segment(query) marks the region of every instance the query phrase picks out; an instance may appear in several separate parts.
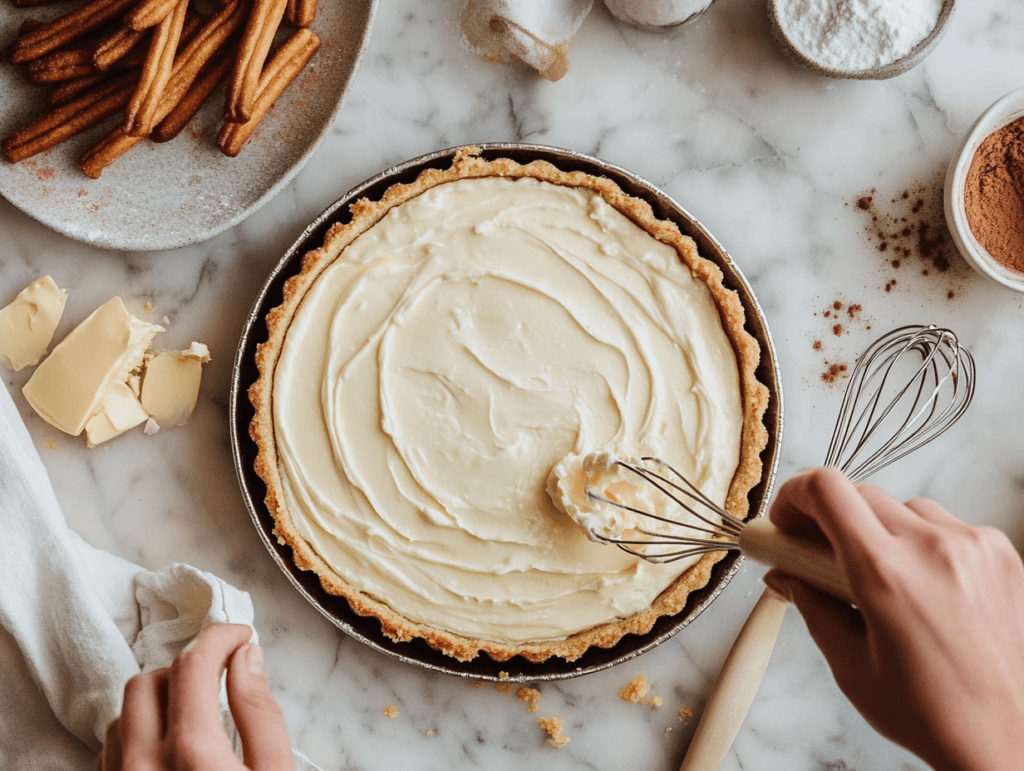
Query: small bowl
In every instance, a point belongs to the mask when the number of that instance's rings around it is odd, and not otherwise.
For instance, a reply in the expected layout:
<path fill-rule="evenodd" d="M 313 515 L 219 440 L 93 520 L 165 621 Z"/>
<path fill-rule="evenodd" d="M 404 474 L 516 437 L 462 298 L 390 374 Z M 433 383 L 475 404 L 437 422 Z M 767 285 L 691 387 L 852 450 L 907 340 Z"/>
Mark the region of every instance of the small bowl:
<path fill-rule="evenodd" d="M 990 134 L 1024 116 L 1024 88 L 1010 92 L 995 102 L 978 118 L 955 154 L 947 170 L 944 188 L 944 209 L 947 226 L 960 253 L 969 264 L 980 273 L 1013 290 L 1024 293 L 1024 274 L 1009 270 L 994 259 L 976 238 L 969 225 L 966 213 L 965 198 L 965 183 L 974 156 L 981 144 Z"/>
<path fill-rule="evenodd" d="M 945 0 L 931 33 L 904 56 L 888 64 L 860 70 L 843 70 L 830 67 L 815 60 L 798 48 L 784 28 L 778 12 L 778 0 L 768 0 L 768 14 L 770 29 L 776 42 L 788 58 L 822 76 L 839 79 L 878 80 L 891 78 L 903 74 L 919 64 L 937 45 L 948 28 L 951 20 L 956 0 Z"/>

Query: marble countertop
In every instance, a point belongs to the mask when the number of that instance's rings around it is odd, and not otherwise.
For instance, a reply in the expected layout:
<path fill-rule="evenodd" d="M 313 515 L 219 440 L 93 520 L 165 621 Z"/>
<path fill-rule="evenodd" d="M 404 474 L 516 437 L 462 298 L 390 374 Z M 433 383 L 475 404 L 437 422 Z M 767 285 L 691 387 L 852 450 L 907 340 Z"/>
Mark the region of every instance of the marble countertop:
<path fill-rule="evenodd" d="M 631 170 L 666 190 L 714 232 L 747 275 L 768 316 L 779 352 L 787 402 L 781 477 L 823 458 L 842 392 L 841 364 L 849 364 L 875 336 L 899 324 L 933 322 L 956 330 L 978 361 L 978 391 L 968 417 L 938 441 L 875 480 L 896 497 L 931 496 L 970 522 L 995 525 L 1024 547 L 1024 456 L 1019 425 L 1007 416 L 1024 413 L 1024 357 L 1020 357 L 1024 298 L 975 274 L 954 251 L 941 219 L 941 185 L 950 156 L 978 114 L 1001 95 L 1024 84 L 1024 4 L 1009 0 L 961 3 L 946 37 L 923 64 L 899 78 L 878 82 L 825 80 L 787 61 L 770 39 L 763 0 L 719 0 L 693 24 L 657 34 L 619 25 L 598 2 L 569 51 L 571 71 L 555 84 L 521 70 L 481 62 L 460 43 L 457 20 L 462 4 L 388 0 L 379 6 L 367 54 L 341 115 L 313 159 L 282 192 L 250 219 L 206 243 L 162 254 L 116 253 L 69 241 L 0 201 L 0 302 L 40 275 L 51 274 L 71 294 L 58 337 L 116 291 L 139 317 L 166 325 L 162 348 L 206 341 L 212 352 L 196 413 L 189 426 L 147 437 L 138 430 L 94 451 L 46 425 L 16 396 L 72 527 L 91 543 L 152 569 L 183 561 L 219 575 L 251 593 L 272 687 L 284 711 L 294 745 L 326 769 L 677 769 L 726 652 L 760 592 L 760 569 L 749 562 L 704 615 L 658 649 L 618 667 L 574 680 L 540 684 L 540 711 L 531 714 L 512 692 L 404 665 L 345 637 L 300 598 L 265 551 L 243 506 L 229 450 L 227 411 L 232 359 L 244 318 L 267 273 L 308 222 L 346 190 L 394 163 L 440 148 L 476 141 L 525 141 L 582 151 Z M 777 770 L 924 769 L 923 763 L 878 736 L 841 696 L 797 613 L 790 610 L 760 694 L 722 769 Z M 616 697 L 619 688 L 643 672 L 663 706 L 625 704 Z M 571 743 L 559 751 L 546 745 L 536 716 L 562 716 Z M 12 392 L 25 382 L 29 371 L 3 376 Z"/>

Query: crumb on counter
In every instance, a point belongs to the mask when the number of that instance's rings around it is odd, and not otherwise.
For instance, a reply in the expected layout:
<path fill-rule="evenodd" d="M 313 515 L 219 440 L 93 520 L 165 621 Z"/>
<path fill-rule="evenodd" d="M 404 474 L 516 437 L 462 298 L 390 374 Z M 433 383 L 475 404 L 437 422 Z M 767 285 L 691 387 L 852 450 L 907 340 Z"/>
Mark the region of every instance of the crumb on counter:
<path fill-rule="evenodd" d="M 499 682 L 494 684 L 495 690 L 502 694 L 509 693 L 515 688 L 515 684 L 510 682 Z"/>
<path fill-rule="evenodd" d="M 429 729 L 424 732 L 427 737 L 431 737 L 435 736 L 435 732 L 436 733 L 434 729 Z"/>
<path fill-rule="evenodd" d="M 619 690 L 618 695 L 620 699 L 628 703 L 643 703 L 651 706 L 658 707 L 662 706 L 662 698 L 657 696 L 646 698 L 650 690 L 650 684 L 645 674 L 639 675 Z"/>
<path fill-rule="evenodd" d="M 516 697 L 527 705 L 527 712 L 534 712 L 538 711 L 541 694 L 539 690 L 526 686 L 522 686 L 516 693 Z"/>
<path fill-rule="evenodd" d="M 635 678 L 620 689 L 618 693 L 619 698 L 624 701 L 630 703 L 640 703 L 650 690 L 650 687 L 646 675 L 640 674 Z"/>
<path fill-rule="evenodd" d="M 505 680 L 509 678 L 509 673 L 505 671 L 500 671 L 498 674 L 498 679 L 501 680 Z"/>
<path fill-rule="evenodd" d="M 383 709 L 383 714 L 390 719 L 393 719 L 399 715 L 397 708 L 393 705 L 389 705 Z"/>
<path fill-rule="evenodd" d="M 548 735 L 547 743 L 556 749 L 560 749 L 572 739 L 562 733 L 563 721 L 561 717 L 541 717 L 536 719 L 539 724 Z"/>
<path fill-rule="evenodd" d="M 44 445 L 47 450 L 55 450 L 59 447 L 58 443 L 55 439 L 51 438 L 46 438 L 44 441 Z"/>
<path fill-rule="evenodd" d="M 687 707 L 682 707 L 684 708 L 680 708 L 678 713 L 681 720 L 685 720 L 690 718 L 694 715 L 693 710 Z"/>

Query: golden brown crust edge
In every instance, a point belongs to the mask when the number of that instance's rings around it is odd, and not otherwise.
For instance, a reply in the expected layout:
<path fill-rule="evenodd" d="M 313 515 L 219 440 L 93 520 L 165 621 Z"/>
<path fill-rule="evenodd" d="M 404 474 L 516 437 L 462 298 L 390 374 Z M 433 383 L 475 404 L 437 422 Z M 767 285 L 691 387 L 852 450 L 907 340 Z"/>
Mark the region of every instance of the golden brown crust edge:
<path fill-rule="evenodd" d="M 564 172 L 542 160 L 523 165 L 504 157 L 488 162 L 478 156 L 479 149 L 471 146 L 458 150 L 449 169 L 426 169 L 412 183 L 391 185 L 380 201 L 358 200 L 351 204 L 352 222 L 334 225 L 327 233 L 323 246 L 304 256 L 300 273 L 284 282 L 284 301 L 267 314 L 268 341 L 258 346 L 256 357 L 259 377 L 248 392 L 256 413 L 249 432 L 259 449 L 254 468 L 267 485 L 266 504 L 275 521 L 274 536 L 292 548 L 296 566 L 316 572 L 326 592 L 345 597 L 356 614 L 379 618 L 384 635 L 399 642 L 421 637 L 433 648 L 461 661 L 473 660 L 481 651 L 502 662 L 517 654 L 537 663 L 555 655 L 573 662 L 590 647 L 609 648 L 627 634 L 647 634 L 659 617 L 680 612 L 690 593 L 707 585 L 713 565 L 726 556 L 724 552 L 709 554 L 684 573 L 645 611 L 582 631 L 564 639 L 515 645 L 467 638 L 406 619 L 377 600 L 351 588 L 299 536 L 281 496 L 272 413 L 272 388 L 277 359 L 291 320 L 309 287 L 350 242 L 375 224 L 391 208 L 445 182 L 471 177 L 499 176 L 515 178 L 527 176 L 561 185 L 592 189 L 614 207 L 657 238 L 674 247 L 684 263 L 706 284 L 722 316 L 723 326 L 736 352 L 744 411 L 743 431 L 738 469 L 729 490 L 726 507 L 737 516 L 747 517 L 749 490 L 762 479 L 760 455 L 769 437 L 762 420 L 769 400 L 769 389 L 754 376 L 760 359 L 760 345 L 744 328 L 745 312 L 737 294 L 723 285 L 723 273 L 716 264 L 698 255 L 695 243 L 671 222 L 657 219 L 648 203 L 627 195 L 613 181 L 579 172 Z"/>

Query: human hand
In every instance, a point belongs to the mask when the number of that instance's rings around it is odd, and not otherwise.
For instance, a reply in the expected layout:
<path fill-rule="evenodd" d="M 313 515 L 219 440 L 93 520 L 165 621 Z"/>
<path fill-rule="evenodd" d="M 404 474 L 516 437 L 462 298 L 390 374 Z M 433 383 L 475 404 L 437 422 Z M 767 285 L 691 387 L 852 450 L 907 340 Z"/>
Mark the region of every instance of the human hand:
<path fill-rule="evenodd" d="M 846 696 L 878 731 L 916 753 L 939 771 L 992 771 L 1024 768 L 1024 564 L 1008 539 L 998 530 L 964 524 L 931 500 L 918 499 L 901 505 L 873 486 L 854 486 L 836 469 L 819 469 L 790 479 L 781 489 L 768 516 L 783 531 L 826 538 L 849 579 L 856 609 L 776 569 L 766 574 L 764 583 L 796 604 Z"/>
<path fill-rule="evenodd" d="M 223 771 L 233 769 L 251 769 L 255 771 L 293 771 L 294 765 L 283 717 L 268 688 L 263 672 L 262 649 L 249 643 L 251 628 L 240 625 L 216 624 L 204 628 L 196 643 L 178 657 L 171 667 L 134 677 L 125 686 L 122 714 L 108 727 L 105 744 L 96 761 L 97 771 Z M 220 673 L 226 668 L 229 705 L 242 741 L 245 764 L 239 763 L 221 722 L 218 704 Z"/>

